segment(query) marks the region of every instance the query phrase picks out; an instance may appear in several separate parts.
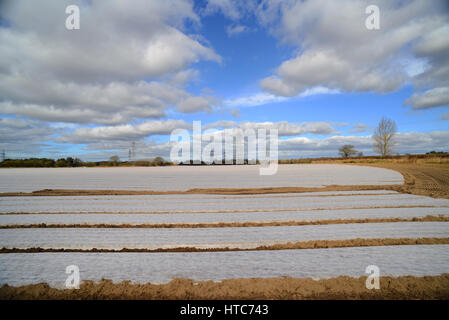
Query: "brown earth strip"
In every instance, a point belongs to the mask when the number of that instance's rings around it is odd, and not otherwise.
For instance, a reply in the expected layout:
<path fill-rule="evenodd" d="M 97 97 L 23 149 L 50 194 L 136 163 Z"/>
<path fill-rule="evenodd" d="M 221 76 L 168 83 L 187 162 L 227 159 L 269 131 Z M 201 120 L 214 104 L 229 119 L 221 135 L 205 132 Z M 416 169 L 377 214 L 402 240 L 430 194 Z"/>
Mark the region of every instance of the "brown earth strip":
<path fill-rule="evenodd" d="M 177 211 L 135 211 L 131 212 L 123 211 L 100 211 L 78 212 L 4 212 L 0 212 L 0 215 L 16 215 L 39 214 L 58 214 L 56 215 L 65 214 L 170 214 L 187 213 L 191 214 L 198 213 L 196 214 L 213 213 L 237 213 L 280 212 L 305 211 L 314 211 L 337 210 L 351 210 L 374 209 L 410 208 L 449 208 L 449 206 L 441 205 L 436 206 L 430 205 L 402 205 L 400 206 L 370 206 L 348 207 L 326 207 L 318 208 L 314 207 L 308 208 L 279 208 L 257 209 L 251 209 L 237 210 L 233 209 L 229 210 L 197 210 L 189 211 L 185 210 Z"/>
<path fill-rule="evenodd" d="M 116 253 L 121 252 L 150 253 L 173 252 L 217 252 L 240 251 L 278 250 L 307 249 L 339 248 L 350 247 L 392 246 L 393 245 L 422 245 L 449 244 L 449 238 L 391 238 L 369 239 L 355 238 L 357 239 L 333 240 L 318 240 L 302 241 L 294 243 L 290 242 L 270 245 L 266 245 L 253 248 L 235 248 L 225 247 L 207 248 L 185 247 L 150 249 L 124 248 L 119 250 L 109 249 L 68 249 L 58 248 L 46 249 L 38 247 L 22 249 L 14 248 L 6 248 L 4 247 L 0 249 L 0 254 L 17 253 L 75 253 Z"/>
<path fill-rule="evenodd" d="M 428 196 L 436 198 L 444 198 L 449 199 L 449 166 L 441 164 L 421 164 L 399 163 L 379 162 L 381 163 L 372 163 L 368 164 L 364 163 L 359 165 L 366 166 L 370 166 L 384 168 L 394 170 L 400 172 L 404 178 L 404 184 L 398 187 L 394 186 L 394 190 L 403 193 L 411 193 L 411 194 Z"/>
<path fill-rule="evenodd" d="M 210 188 L 202 189 L 200 188 L 183 191 L 163 191 L 113 190 L 80 190 L 58 189 L 47 189 L 30 192 L 14 192 L 0 193 L 0 197 L 36 196 L 84 196 L 107 195 L 174 195 L 197 194 L 230 195 L 242 195 L 265 194 L 288 193 L 322 192 L 331 191 L 356 191 L 379 190 L 391 190 L 395 191 L 395 187 L 399 187 L 401 185 L 360 185 L 356 186 L 352 185 L 345 186 L 341 185 L 329 185 L 331 186 L 319 187 L 279 187 L 257 188 Z"/>
<path fill-rule="evenodd" d="M 402 218 L 377 218 L 355 219 L 333 219 L 323 220 L 301 221 L 281 221 L 259 222 L 229 222 L 207 223 L 184 223 L 162 224 L 47 224 L 43 223 L 39 224 L 15 225 L 1 225 L 0 229 L 23 229 L 46 228 L 146 228 L 150 229 L 155 228 L 207 228 L 252 227 L 290 226 L 324 225 L 337 224 L 349 224 L 372 223 L 385 223 L 408 222 L 449 222 L 449 216 L 440 215 L 436 216 L 428 215 L 424 217 Z"/>
<path fill-rule="evenodd" d="M 154 299 L 163 300 L 168 299 L 201 300 L 232 299 L 240 300 L 249 299 L 274 299 L 278 300 L 285 299 L 390 299 L 449 299 L 449 273 L 438 276 L 415 277 L 411 276 L 393 277 L 380 277 L 380 289 L 366 289 L 366 283 L 367 277 L 354 278 L 346 276 L 340 276 L 335 278 L 318 280 L 287 277 L 275 278 L 230 279 L 219 282 L 209 281 L 196 281 L 188 279 L 174 279 L 166 284 L 134 284 L 129 281 L 114 284 L 111 280 L 91 281 L 83 281 L 79 289 L 55 289 L 44 283 L 17 287 L 3 285 L 0 289 L 0 299 L 37 299 L 41 300 L 56 299 L 78 299 L 89 300 L 118 299 Z"/>

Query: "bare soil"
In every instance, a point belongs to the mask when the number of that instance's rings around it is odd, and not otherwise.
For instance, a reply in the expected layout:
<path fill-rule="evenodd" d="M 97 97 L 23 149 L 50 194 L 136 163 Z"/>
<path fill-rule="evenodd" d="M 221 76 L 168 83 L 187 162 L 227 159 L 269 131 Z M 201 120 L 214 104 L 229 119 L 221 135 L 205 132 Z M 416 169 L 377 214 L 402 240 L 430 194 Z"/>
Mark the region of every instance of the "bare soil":
<path fill-rule="evenodd" d="M 0 197 L 36 196 L 86 196 L 109 195 L 167 195 L 200 194 L 229 195 L 244 195 L 265 194 L 288 193 L 323 192 L 324 191 L 349 191 L 380 190 L 394 190 L 395 185 L 384 186 L 380 185 L 360 185 L 356 186 L 352 185 L 347 186 L 337 185 L 330 185 L 332 186 L 318 187 L 279 187 L 257 188 L 219 188 L 197 189 L 192 189 L 185 191 L 159 191 L 113 190 L 80 190 L 58 189 L 47 189 L 30 192 L 14 192 L 0 193 Z"/>
<path fill-rule="evenodd" d="M 71 252 L 86 253 L 96 253 L 100 252 L 107 253 L 133 252 L 140 253 L 180 252 L 217 252 L 240 251 L 278 250 L 307 249 L 339 248 L 350 247 L 390 246 L 395 245 L 422 245 L 449 244 L 449 238 L 379 238 L 369 239 L 357 238 L 355 239 L 333 240 L 315 240 L 294 242 L 289 242 L 270 245 L 265 245 L 252 248 L 217 247 L 203 248 L 198 248 L 194 246 L 190 246 L 169 248 L 149 249 L 125 248 L 119 250 L 111 249 L 75 249 L 53 248 L 44 248 L 36 247 L 23 249 L 15 248 L 6 248 L 4 247 L 0 249 L 0 254 L 17 253 L 67 253 Z"/>
<path fill-rule="evenodd" d="M 149 228 L 207 228 L 252 227 L 286 226 L 324 225 L 335 224 L 347 224 L 370 223 L 384 223 L 407 222 L 449 222 L 449 217 L 442 215 L 436 216 L 428 215 L 424 217 L 402 218 L 376 218 L 354 219 L 332 219 L 324 220 L 302 221 L 287 221 L 253 222 L 228 222 L 208 223 L 183 223 L 161 224 L 47 224 L 43 223 L 39 224 L 13 225 L 4 225 L 0 226 L 0 229 L 15 229 L 50 228 Z"/>
<path fill-rule="evenodd" d="M 393 188 L 399 192 L 427 196 L 437 198 L 444 198 L 449 199 L 449 166 L 438 164 L 420 164 L 398 163 L 389 163 L 366 164 L 362 164 L 365 166 L 372 166 L 395 170 L 401 173 L 404 178 L 404 184 L 401 186 Z"/>
<path fill-rule="evenodd" d="M 437 276 L 414 277 L 410 276 L 398 277 L 380 277 L 380 289 L 374 289 L 370 290 L 366 288 L 366 277 L 355 278 L 344 276 L 328 279 L 314 280 L 309 278 L 305 279 L 292 278 L 288 277 L 276 278 L 229 279 L 221 282 L 205 281 L 198 282 L 186 279 L 174 279 L 169 283 L 160 285 L 148 283 L 144 284 L 134 284 L 128 281 L 115 284 L 110 280 L 102 280 L 98 282 L 85 281 L 80 285 L 80 289 L 55 289 L 44 283 L 17 287 L 4 286 L 0 288 L 0 299 L 37 299 L 41 300 L 54 299 L 115 299 L 156 299 L 160 300 L 167 299 L 207 300 L 222 299 L 313 299 L 449 299 L 449 274 Z"/>

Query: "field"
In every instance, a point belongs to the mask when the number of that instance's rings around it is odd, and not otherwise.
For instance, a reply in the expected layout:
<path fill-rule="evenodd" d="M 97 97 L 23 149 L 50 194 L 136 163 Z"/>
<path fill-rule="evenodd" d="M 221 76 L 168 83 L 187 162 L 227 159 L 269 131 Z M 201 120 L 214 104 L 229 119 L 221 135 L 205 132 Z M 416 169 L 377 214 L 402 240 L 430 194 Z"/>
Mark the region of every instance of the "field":
<path fill-rule="evenodd" d="M 249 166 L 122 168 L 0 169 L 0 298 L 81 298 L 212 299 L 235 298 L 239 299 L 388 298 L 449 298 L 449 198 L 448 194 L 449 168 L 444 164 L 391 162 L 336 164 L 300 164 L 280 165 L 278 174 L 271 176 L 259 176 L 257 166 Z M 82 283 L 80 290 L 64 290 L 65 267 L 73 264 L 79 266 Z M 366 269 L 370 264 L 379 266 L 381 277 L 381 290 L 365 289 Z"/>
<path fill-rule="evenodd" d="M 2 181 L 0 185 L 0 192 L 27 192 L 45 189 L 106 190 L 161 191 L 186 191 L 190 189 L 233 188 L 246 188 L 301 187 L 321 187 L 325 185 L 377 185 L 400 184 L 403 179 L 401 175 L 394 171 L 371 168 L 359 168 L 354 166 L 329 164 L 311 165 L 281 165 L 276 175 L 266 176 L 259 175 L 259 166 L 255 165 L 235 166 L 184 166 L 162 167 L 80 168 L 36 168 L 5 169 L 1 171 Z"/>

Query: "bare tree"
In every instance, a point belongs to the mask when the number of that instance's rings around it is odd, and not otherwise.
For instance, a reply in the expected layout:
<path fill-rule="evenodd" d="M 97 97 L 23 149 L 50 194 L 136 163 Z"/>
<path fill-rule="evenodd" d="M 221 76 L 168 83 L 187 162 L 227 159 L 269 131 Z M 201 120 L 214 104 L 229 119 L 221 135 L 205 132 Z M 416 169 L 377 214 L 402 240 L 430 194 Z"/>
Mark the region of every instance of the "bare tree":
<path fill-rule="evenodd" d="M 116 155 L 112 156 L 109 158 L 109 161 L 115 165 L 119 164 L 117 163 L 120 162 L 120 158 Z"/>
<path fill-rule="evenodd" d="M 395 121 L 392 120 L 385 117 L 383 117 L 379 123 L 373 135 L 374 142 L 373 147 L 374 147 L 374 151 L 378 153 L 383 156 L 389 155 L 393 153 L 392 149 L 395 143 L 394 138 L 396 134 L 397 128 Z"/>
<path fill-rule="evenodd" d="M 355 150 L 354 146 L 349 144 L 348 144 L 339 148 L 339 153 L 341 156 L 346 158 L 354 155 L 357 154 L 357 150 Z"/>
<path fill-rule="evenodd" d="M 160 166 L 164 164 L 165 160 L 161 157 L 156 157 L 151 161 L 153 165 Z"/>

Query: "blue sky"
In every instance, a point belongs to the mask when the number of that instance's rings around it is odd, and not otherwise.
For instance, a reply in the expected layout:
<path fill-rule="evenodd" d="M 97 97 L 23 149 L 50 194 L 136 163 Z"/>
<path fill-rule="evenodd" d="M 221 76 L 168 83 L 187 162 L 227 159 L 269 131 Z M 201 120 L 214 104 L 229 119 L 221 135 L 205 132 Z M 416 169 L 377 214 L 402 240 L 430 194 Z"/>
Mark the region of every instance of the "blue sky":
<path fill-rule="evenodd" d="M 21 0 L 2 2 L 0 21 L 0 84 L 0 147 L 11 157 L 47 156 L 52 158 L 74 156 L 87 160 L 104 160 L 115 154 L 126 160 L 132 141 L 137 142 L 137 158 L 167 157 L 170 149 L 169 138 L 171 131 L 177 128 L 191 129 L 192 121 L 201 120 L 203 124 L 221 130 L 228 128 L 269 126 L 280 129 L 280 157 L 338 156 L 338 147 L 347 142 L 366 154 L 373 154 L 371 134 L 383 115 L 396 121 L 398 128 L 396 153 L 419 153 L 434 150 L 449 151 L 449 12 L 446 1 L 333 1 L 207 0 L 194 2 L 186 0 L 154 1 L 40 1 L 38 6 Z M 66 17 L 65 6 L 80 3 L 80 30 L 67 30 L 64 25 Z M 380 7 L 380 30 L 367 30 L 365 9 L 370 3 Z"/>

